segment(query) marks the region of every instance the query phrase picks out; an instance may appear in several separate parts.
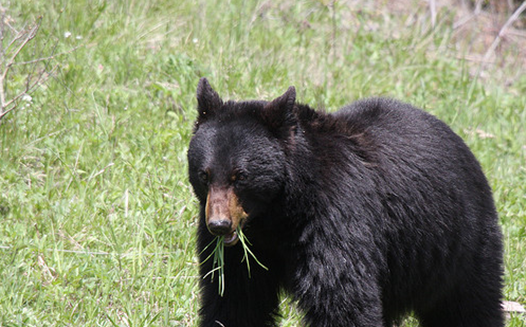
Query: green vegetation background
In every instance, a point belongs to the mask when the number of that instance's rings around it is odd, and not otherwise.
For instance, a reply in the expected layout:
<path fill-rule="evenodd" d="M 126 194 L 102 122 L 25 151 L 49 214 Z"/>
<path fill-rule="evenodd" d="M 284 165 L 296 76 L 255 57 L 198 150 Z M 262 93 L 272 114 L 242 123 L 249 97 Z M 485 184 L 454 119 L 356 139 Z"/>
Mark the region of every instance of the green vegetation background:
<path fill-rule="evenodd" d="M 454 8 L 441 8 L 434 29 L 426 7 L 417 4 L 402 15 L 351 1 L 341 1 L 332 6 L 323 1 L 203 1 L 112 1 L 94 0 L 72 1 L 38 1 L 20 0 L 2 4 L 12 25 L 20 27 L 43 16 L 39 34 L 18 56 L 19 63 L 56 54 L 46 62 L 57 66 L 56 74 L 0 122 L 0 326 L 196 326 L 198 302 L 197 262 L 194 247 L 197 207 L 186 176 L 186 152 L 195 115 L 195 89 L 199 77 L 206 76 L 222 96 L 233 99 L 270 99 L 284 92 L 289 85 L 296 85 L 299 101 L 330 111 L 359 98 L 379 95 L 397 98 L 421 107 L 447 122 L 469 145 L 481 163 L 492 185 L 505 236 L 505 300 L 526 303 L 526 128 L 526 75 L 523 70 L 489 65 L 477 79 L 479 64 L 461 59 L 464 53 L 453 39 Z M 8 76 L 6 91 L 11 97 L 23 84 L 32 66 L 19 65 Z M 299 319 L 293 306 L 284 296 L 281 326 L 297 326 Z M 507 326 L 524 326 L 525 317 L 514 313 Z M 410 318 L 405 326 L 417 326 Z M 499 56 L 515 56 L 512 51 Z"/>

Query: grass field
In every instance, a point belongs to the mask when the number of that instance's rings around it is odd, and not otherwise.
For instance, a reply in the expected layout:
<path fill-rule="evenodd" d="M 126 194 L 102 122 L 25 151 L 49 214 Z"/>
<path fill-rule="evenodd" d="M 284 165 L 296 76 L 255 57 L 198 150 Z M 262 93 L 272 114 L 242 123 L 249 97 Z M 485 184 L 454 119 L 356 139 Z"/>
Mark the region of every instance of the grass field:
<path fill-rule="evenodd" d="M 198 291 L 197 262 L 194 247 L 197 209 L 186 175 L 186 152 L 196 111 L 195 90 L 199 77 L 206 76 L 219 93 L 230 99 L 273 99 L 295 84 L 299 101 L 330 111 L 359 98 L 378 95 L 393 97 L 415 104 L 445 121 L 467 142 L 480 161 L 492 185 L 505 237 L 505 300 L 526 303 L 526 83 L 526 72 L 522 66 L 488 64 L 478 79 L 479 63 L 459 59 L 466 54 L 455 40 L 453 8 L 440 8 L 434 29 L 421 1 L 406 13 L 391 14 L 380 7 L 356 5 L 356 1 L 338 1 L 333 8 L 324 1 L 172 1 L 164 0 L 142 1 L 39 1 L 19 0 L 2 5 L 11 26 L 20 28 L 42 16 L 41 28 L 36 36 L 20 53 L 16 61 L 21 63 L 57 54 L 44 62 L 56 67 L 55 74 L 0 121 L 0 326 L 197 326 Z M 16 65 L 6 79 L 6 98 L 15 96 L 36 64 Z M 299 320 L 294 308 L 284 297 L 282 326 L 297 326 Z M 507 326 L 525 326 L 526 317 L 512 313 Z M 514 59 L 518 49 L 510 49 L 497 56 Z M 417 326 L 409 319 L 404 326 Z"/>

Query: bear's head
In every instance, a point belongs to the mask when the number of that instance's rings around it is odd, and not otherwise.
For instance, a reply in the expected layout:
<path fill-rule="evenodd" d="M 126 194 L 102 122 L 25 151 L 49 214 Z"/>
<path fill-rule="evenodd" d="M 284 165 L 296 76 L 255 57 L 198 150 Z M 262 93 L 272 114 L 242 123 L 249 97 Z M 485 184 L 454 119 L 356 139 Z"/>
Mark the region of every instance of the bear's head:
<path fill-rule="evenodd" d="M 287 145 L 288 137 L 295 126 L 293 110 L 295 103 L 295 89 L 291 86 L 285 94 L 270 102 L 262 101 L 224 102 L 212 88 L 206 79 L 202 78 L 199 82 L 197 90 L 198 116 L 188 151 L 189 178 L 206 219 L 206 225 L 211 234 L 223 236 L 226 247 L 234 245 L 239 241 L 236 230 L 250 225 L 252 220 L 263 219 L 273 200 L 282 194 L 286 177 L 286 159 L 284 150 Z"/>

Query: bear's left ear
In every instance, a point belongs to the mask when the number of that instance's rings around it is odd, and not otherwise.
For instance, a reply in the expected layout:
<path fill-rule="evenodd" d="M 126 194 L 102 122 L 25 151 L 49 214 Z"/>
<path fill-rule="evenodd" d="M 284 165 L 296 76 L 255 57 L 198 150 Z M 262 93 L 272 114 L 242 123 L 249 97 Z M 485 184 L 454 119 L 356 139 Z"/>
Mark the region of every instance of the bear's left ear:
<path fill-rule="evenodd" d="M 209 117 L 214 111 L 218 109 L 223 105 L 223 101 L 215 90 L 213 90 L 206 78 L 200 78 L 197 88 L 197 94 L 198 108 L 199 118 L 203 119 Z"/>
<path fill-rule="evenodd" d="M 263 118 L 269 128 L 276 130 L 285 125 L 292 118 L 293 114 L 292 112 L 293 110 L 296 98 L 296 92 L 294 86 L 290 86 L 286 92 L 281 96 L 266 104 L 262 112 Z"/>

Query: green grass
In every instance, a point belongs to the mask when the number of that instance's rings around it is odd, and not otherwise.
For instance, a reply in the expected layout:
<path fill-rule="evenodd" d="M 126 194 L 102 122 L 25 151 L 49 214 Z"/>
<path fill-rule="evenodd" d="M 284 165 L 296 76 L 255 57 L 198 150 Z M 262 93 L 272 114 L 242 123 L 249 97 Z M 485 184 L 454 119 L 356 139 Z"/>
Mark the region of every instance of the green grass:
<path fill-rule="evenodd" d="M 56 75 L 34 93 L 29 107 L 9 113 L 0 126 L 0 326 L 197 326 L 198 299 L 197 255 L 194 249 L 197 207 L 186 176 L 186 152 L 195 115 L 195 90 L 199 77 L 205 76 L 225 99 L 271 99 L 283 93 L 289 85 L 296 85 L 299 101 L 331 111 L 358 98 L 377 95 L 394 97 L 415 104 L 441 118 L 465 139 L 480 161 L 492 185 L 505 236 L 505 299 L 526 304 L 526 107 L 526 74 L 513 74 L 514 80 L 492 79 L 492 69 L 505 77 L 507 67 L 491 68 L 484 80 L 472 77 L 477 65 L 457 59 L 458 53 L 452 41 L 453 15 L 442 8 L 436 29 L 430 28 L 425 9 L 416 5 L 410 13 L 424 18 L 407 25 L 408 16 L 367 7 L 350 7 L 342 0 L 333 9 L 318 1 L 198 1 L 69 1 L 11 1 L 6 11 L 19 27 L 43 15 L 42 26 L 37 38 L 20 54 L 19 61 L 78 49 L 50 60 L 59 65 Z M 281 326 L 297 326 L 299 315 L 287 298 L 283 298 Z M 20 67 L 9 75 L 8 96 L 21 86 L 29 68 Z M 507 326 L 524 326 L 525 317 L 514 314 Z M 415 322 L 407 321 L 405 326 L 416 326 Z"/>

